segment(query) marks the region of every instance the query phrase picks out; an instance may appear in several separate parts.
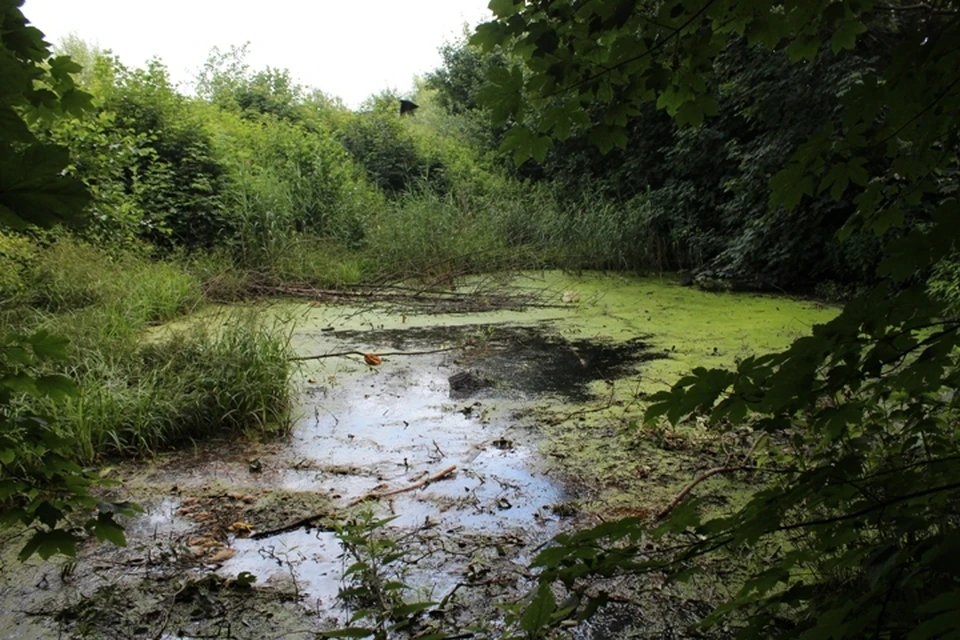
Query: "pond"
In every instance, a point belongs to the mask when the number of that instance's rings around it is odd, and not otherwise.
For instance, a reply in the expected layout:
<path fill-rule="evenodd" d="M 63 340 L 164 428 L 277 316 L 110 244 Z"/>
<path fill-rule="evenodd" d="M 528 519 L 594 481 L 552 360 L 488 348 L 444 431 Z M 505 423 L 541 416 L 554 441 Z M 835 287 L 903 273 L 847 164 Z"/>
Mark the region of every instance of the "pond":
<path fill-rule="evenodd" d="M 317 630 L 343 624 L 347 616 L 337 600 L 345 560 L 333 526 L 363 509 L 392 520 L 382 529 L 405 550 L 403 578 L 419 597 L 445 605 L 430 620 L 448 631 L 479 620 L 494 637 L 504 614 L 495 604 L 517 599 L 531 582 L 527 564 L 557 533 L 666 499 L 701 454 L 647 448 L 641 457 L 624 425 L 641 413 L 644 395 L 664 387 L 692 366 L 730 366 L 739 358 L 780 348 L 837 312 L 816 303 L 758 295 L 705 293 L 662 279 L 548 273 L 517 276 L 507 290 L 536 298 L 535 305 L 469 304 L 458 310 L 456 300 L 492 300 L 488 281 L 462 284 L 448 304 L 428 306 L 380 297 L 346 305 L 296 301 L 266 304 L 260 312 L 290 326 L 293 348 L 301 360 L 294 381 L 299 399 L 290 436 L 275 442 L 219 442 L 116 471 L 130 497 L 144 505 L 146 512 L 129 525 L 128 548 L 87 547 L 76 564 L 31 563 L 16 572 L 11 552 L 5 554 L 0 596 L 0 638 L 56 637 L 61 630 L 83 637 L 310 637 Z M 253 589 L 240 589 L 232 580 L 241 575 L 256 577 Z M 215 322 L 223 310 L 207 310 L 190 321 Z"/>

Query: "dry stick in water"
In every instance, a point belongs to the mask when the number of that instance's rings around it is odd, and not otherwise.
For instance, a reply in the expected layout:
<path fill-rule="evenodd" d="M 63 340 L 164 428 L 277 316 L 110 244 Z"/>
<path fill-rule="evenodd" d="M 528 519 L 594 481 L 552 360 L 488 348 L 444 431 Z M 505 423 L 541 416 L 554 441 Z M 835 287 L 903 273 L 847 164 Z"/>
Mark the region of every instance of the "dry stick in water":
<path fill-rule="evenodd" d="M 756 471 L 757 467 L 746 465 L 727 465 L 722 466 L 709 469 L 689 482 L 667 505 L 656 514 L 656 519 L 661 520 L 667 517 L 690 493 L 694 488 L 704 481 L 715 475 L 740 471 Z M 756 440 L 746 455 L 744 459 L 749 460 L 760 444 L 766 439 L 766 435 L 760 435 Z"/>
<path fill-rule="evenodd" d="M 423 487 L 436 481 L 442 479 L 451 474 L 457 469 L 456 465 L 452 465 L 437 473 L 412 484 L 398 489 L 381 492 L 373 492 L 362 495 L 350 502 L 348 506 L 354 506 L 369 499 L 378 499 L 395 495 L 411 491 Z"/>
<path fill-rule="evenodd" d="M 317 360 L 327 358 L 348 356 L 349 355 L 357 355 L 362 357 L 367 355 L 366 353 L 354 350 L 315 355 L 309 356 L 293 357 L 288 360 L 293 361 L 298 361 Z M 461 347 L 448 347 L 430 350 L 402 352 L 389 352 L 375 354 L 382 357 L 405 356 L 426 355 L 447 352 L 455 350 Z"/>
<path fill-rule="evenodd" d="M 320 512 L 308 516 L 283 526 L 273 529 L 254 533 L 249 537 L 254 540 L 259 540 L 313 525 L 318 520 L 329 517 L 329 512 Z M 328 526 L 318 527 L 320 531 L 330 532 L 336 530 L 332 527 Z"/>
<path fill-rule="evenodd" d="M 368 499 L 377 499 L 411 491 L 425 486 L 433 482 L 444 478 L 456 470 L 456 464 L 451 466 L 431 476 L 424 478 L 417 482 L 399 489 L 383 492 L 373 492 L 365 494 L 351 501 L 348 506 L 354 506 Z M 250 536 L 253 540 L 260 540 L 301 528 L 313 525 L 315 521 L 330 516 L 327 511 L 310 515 L 288 524 L 274 529 L 258 532 Z M 323 527 L 323 531 L 333 531 L 331 527 Z"/>

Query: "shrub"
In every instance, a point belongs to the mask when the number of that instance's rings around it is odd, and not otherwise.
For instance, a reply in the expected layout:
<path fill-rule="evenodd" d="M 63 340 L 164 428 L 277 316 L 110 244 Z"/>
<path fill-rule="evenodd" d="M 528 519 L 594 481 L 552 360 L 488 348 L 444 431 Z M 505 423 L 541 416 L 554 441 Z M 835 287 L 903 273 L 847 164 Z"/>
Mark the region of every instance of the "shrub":
<path fill-rule="evenodd" d="M 39 249 L 26 238 L 16 235 L 0 233 L 0 302 L 8 302 L 25 294 L 30 270 L 37 264 Z"/>

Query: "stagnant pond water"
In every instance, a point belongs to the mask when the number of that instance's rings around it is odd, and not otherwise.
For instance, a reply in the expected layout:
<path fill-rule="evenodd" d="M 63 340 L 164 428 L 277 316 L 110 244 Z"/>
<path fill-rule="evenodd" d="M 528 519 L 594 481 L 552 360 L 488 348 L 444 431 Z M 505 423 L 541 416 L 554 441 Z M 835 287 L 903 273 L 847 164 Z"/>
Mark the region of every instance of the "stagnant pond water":
<path fill-rule="evenodd" d="M 511 283 L 515 291 L 536 292 L 543 305 L 520 310 L 461 313 L 410 309 L 409 305 L 347 306 L 294 302 L 270 305 L 262 312 L 293 324 L 293 349 L 306 359 L 297 374 L 298 418 L 290 437 L 275 443 L 234 443 L 171 456 L 149 467 L 125 470 L 127 489 L 147 510 L 130 525 L 128 549 L 86 548 L 76 566 L 33 562 L 21 568 L 5 553 L 0 597 L 0 638 L 69 637 L 173 637 L 299 638 L 343 623 L 347 615 L 336 599 L 345 562 L 331 523 L 365 507 L 391 520 L 384 531 L 406 551 L 404 580 L 423 598 L 448 605 L 435 624 L 450 631 L 481 619 L 495 638 L 503 614 L 492 604 L 518 598 L 531 579 L 526 564 L 555 534 L 577 525 L 569 516 L 583 491 L 604 490 L 577 482 L 583 459 L 549 455 L 543 416 L 630 401 L 667 384 L 690 365 L 729 365 L 735 358 L 783 346 L 835 312 L 811 303 L 760 296 L 710 294 L 681 287 L 668 280 L 593 276 L 577 278 L 554 274 L 530 274 Z M 228 580 L 245 573 L 256 577 L 255 596 L 233 589 L 221 579 L 193 582 L 211 574 Z M 388 354 L 374 367 L 350 352 Z M 445 471 L 449 472 L 423 487 L 386 496 Z M 609 631 L 576 630 L 581 637 L 608 637 Z M 308 516 L 326 514 L 303 526 L 286 527 Z M 369 494 L 362 507 L 350 506 Z"/>

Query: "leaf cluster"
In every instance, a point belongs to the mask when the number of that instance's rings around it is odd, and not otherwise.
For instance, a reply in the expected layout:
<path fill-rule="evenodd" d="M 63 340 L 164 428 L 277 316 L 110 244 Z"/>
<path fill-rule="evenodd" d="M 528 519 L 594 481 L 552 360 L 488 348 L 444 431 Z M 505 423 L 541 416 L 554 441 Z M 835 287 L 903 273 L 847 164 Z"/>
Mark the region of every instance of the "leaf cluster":
<path fill-rule="evenodd" d="M 737 81 L 719 82 L 720 61 L 740 43 L 783 53 L 794 67 L 813 68 L 823 59 L 867 45 L 874 57 L 841 76 L 832 110 L 818 113 L 816 127 L 771 166 L 767 217 L 757 218 L 758 228 L 776 223 L 773 213 L 795 215 L 795 225 L 817 224 L 818 202 L 845 204 L 832 212 L 841 242 L 861 232 L 872 235 L 882 252 L 874 287 L 847 306 L 837 319 L 820 327 L 782 353 L 747 358 L 733 370 L 696 369 L 669 390 L 651 398 L 646 420 L 676 422 L 701 415 L 717 430 L 746 426 L 768 436 L 744 470 L 762 478 L 761 486 L 742 509 L 707 518 L 696 499 L 687 500 L 659 527 L 633 519 L 611 523 L 559 540 L 535 560 L 544 572 L 529 614 L 542 626 L 556 622 L 535 612 L 550 604 L 543 589 L 556 579 L 573 589 L 583 589 L 585 578 L 622 573 L 664 573 L 680 580 L 698 574 L 707 558 L 719 556 L 756 567 L 706 622 L 733 624 L 743 637 L 954 637 L 956 632 L 958 513 L 957 430 L 958 323 L 925 289 L 924 276 L 956 247 L 960 66 L 960 6 L 951 1 L 914 4 L 848 0 L 815 2 L 695 0 L 526 3 L 498 0 L 490 4 L 497 18 L 477 28 L 475 44 L 508 49 L 519 63 L 491 76 L 490 106 L 496 119 L 515 122 L 503 146 L 518 161 L 544 158 L 553 139 L 564 140 L 572 126 L 585 126 L 601 151 L 627 144 L 630 118 L 651 104 L 696 133 L 721 114 L 718 88 L 734 97 L 748 88 Z M 763 161 L 746 139 L 733 149 L 750 166 Z M 736 117 L 750 123 L 752 110 L 742 108 Z M 600 118 L 583 124 L 587 112 L 595 108 Z"/>

